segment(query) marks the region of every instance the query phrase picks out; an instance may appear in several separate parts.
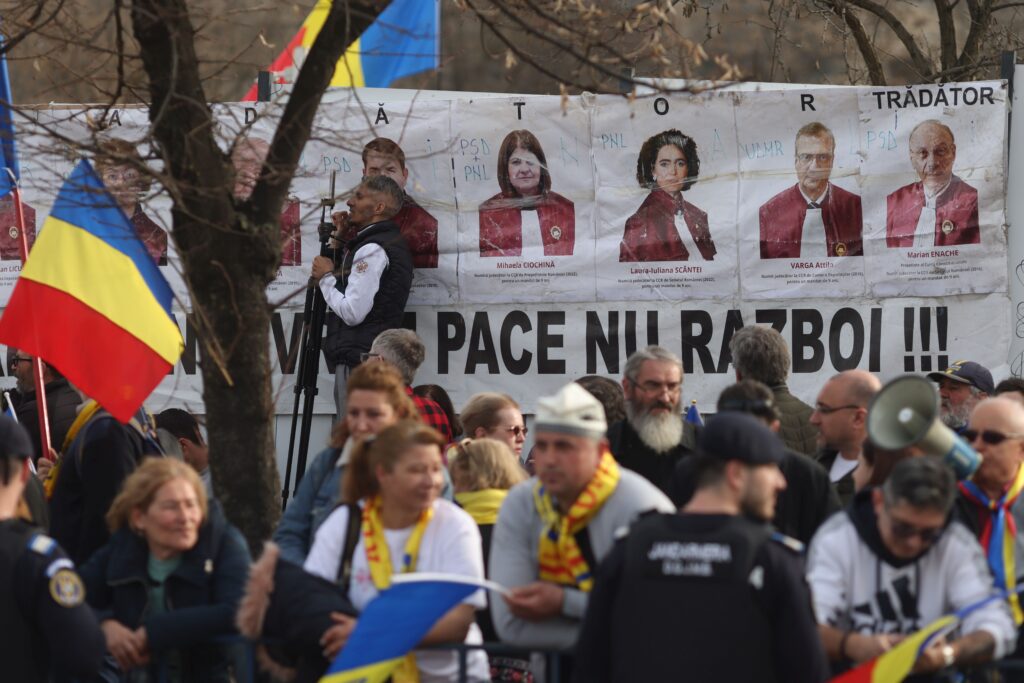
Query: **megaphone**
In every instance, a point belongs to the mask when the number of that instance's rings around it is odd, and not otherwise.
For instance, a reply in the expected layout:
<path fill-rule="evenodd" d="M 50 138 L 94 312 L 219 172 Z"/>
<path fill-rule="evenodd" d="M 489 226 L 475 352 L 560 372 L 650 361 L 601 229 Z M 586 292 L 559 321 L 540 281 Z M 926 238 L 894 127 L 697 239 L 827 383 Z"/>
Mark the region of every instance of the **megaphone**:
<path fill-rule="evenodd" d="M 920 376 L 906 375 L 893 380 L 886 384 L 869 405 L 867 419 L 867 434 L 874 444 L 885 450 L 897 450 L 916 445 L 928 454 L 940 456 L 954 471 L 958 479 L 967 479 L 976 471 L 981 461 L 980 455 L 955 433 L 939 420 L 940 398 L 935 383 Z"/>

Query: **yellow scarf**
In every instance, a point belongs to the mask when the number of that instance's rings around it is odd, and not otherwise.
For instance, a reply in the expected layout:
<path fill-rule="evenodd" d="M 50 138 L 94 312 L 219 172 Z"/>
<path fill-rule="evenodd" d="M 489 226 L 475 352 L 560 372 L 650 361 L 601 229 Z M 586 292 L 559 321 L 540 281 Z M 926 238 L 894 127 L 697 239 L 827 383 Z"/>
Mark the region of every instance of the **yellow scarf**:
<path fill-rule="evenodd" d="M 572 504 L 565 515 L 560 515 L 551 497 L 538 481 L 534 489 L 534 498 L 537 511 L 544 524 L 539 543 L 539 579 L 578 588 L 589 593 L 593 584 L 593 575 L 576 542 L 575 535 L 587 526 L 616 488 L 620 478 L 620 469 L 609 450 L 602 454 L 596 473 L 584 490 Z"/>
<path fill-rule="evenodd" d="M 492 525 L 496 523 L 501 506 L 509 491 L 502 489 L 484 489 L 476 491 L 458 493 L 454 495 L 455 500 L 473 519 L 479 525 Z"/>
<path fill-rule="evenodd" d="M 102 407 L 94 400 L 89 399 L 82 408 L 69 428 L 60 450 L 60 456 L 51 469 L 43 485 L 47 500 L 51 499 L 63 459 L 63 455 L 83 427 Z M 50 454 L 40 454 L 48 459 Z"/>
<path fill-rule="evenodd" d="M 390 587 L 393 568 L 380 514 L 380 495 L 368 500 L 363 508 L 361 529 L 368 563 L 373 584 L 380 591 Z M 405 545 L 401 574 L 415 571 L 420 546 L 425 530 L 433 515 L 432 505 L 422 513 Z M 409 652 L 392 674 L 392 683 L 419 683 L 419 678 L 415 655 Z"/>

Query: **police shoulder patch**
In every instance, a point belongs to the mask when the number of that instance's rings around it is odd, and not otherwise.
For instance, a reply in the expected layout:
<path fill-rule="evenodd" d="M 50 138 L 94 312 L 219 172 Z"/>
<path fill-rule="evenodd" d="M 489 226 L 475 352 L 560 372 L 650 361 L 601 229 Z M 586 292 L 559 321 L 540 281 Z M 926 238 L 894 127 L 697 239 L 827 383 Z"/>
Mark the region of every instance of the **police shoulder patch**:
<path fill-rule="evenodd" d="M 56 547 L 56 542 L 48 536 L 40 533 L 32 536 L 29 541 L 28 548 L 35 553 L 45 556 L 51 554 Z"/>
<path fill-rule="evenodd" d="M 49 592 L 55 603 L 66 608 L 72 608 L 81 605 L 85 598 L 85 590 L 81 579 L 72 569 L 62 568 L 53 575 L 49 582 Z"/>
<path fill-rule="evenodd" d="M 772 533 L 771 538 L 774 541 L 794 552 L 798 554 L 804 554 L 806 547 L 804 543 L 794 538 L 777 531 Z"/>

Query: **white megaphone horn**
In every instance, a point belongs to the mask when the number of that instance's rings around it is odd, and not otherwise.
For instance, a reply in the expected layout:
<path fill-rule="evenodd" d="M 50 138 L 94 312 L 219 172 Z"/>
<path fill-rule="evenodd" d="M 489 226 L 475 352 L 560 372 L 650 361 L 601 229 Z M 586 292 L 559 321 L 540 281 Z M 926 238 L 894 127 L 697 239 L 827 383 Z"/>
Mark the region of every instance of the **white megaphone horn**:
<path fill-rule="evenodd" d="M 868 436 L 875 445 L 885 450 L 898 450 L 911 446 L 917 446 L 929 454 L 941 457 L 954 471 L 959 479 L 967 479 L 976 471 L 981 461 L 980 455 L 955 433 L 939 420 L 940 398 L 935 383 L 920 376 L 906 375 L 888 382 L 871 402 L 868 409 L 867 424 Z"/>

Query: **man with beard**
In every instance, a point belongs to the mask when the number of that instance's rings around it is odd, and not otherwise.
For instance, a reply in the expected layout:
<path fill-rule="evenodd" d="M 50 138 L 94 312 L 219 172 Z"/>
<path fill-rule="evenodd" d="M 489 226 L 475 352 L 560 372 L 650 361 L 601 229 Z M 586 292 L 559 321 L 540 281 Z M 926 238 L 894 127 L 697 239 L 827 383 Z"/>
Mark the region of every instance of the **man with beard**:
<path fill-rule="evenodd" d="M 680 459 L 692 452 L 695 442 L 695 426 L 684 421 L 680 410 L 683 373 L 681 360 L 668 350 L 658 346 L 649 346 L 634 353 L 626 362 L 622 384 L 625 395 L 626 419 L 611 425 L 608 434 L 611 450 L 619 464 L 640 474 L 664 491 L 668 491 L 675 468 Z"/>
<path fill-rule="evenodd" d="M 44 386 L 49 422 L 50 444 L 54 449 L 59 450 L 71 425 L 77 416 L 77 409 L 82 401 L 78 393 L 57 369 L 44 361 L 42 362 Z M 11 400 L 18 422 L 23 425 L 29 434 L 33 446 L 34 460 L 47 455 L 42 452 L 38 413 L 38 404 L 33 377 L 33 357 L 16 349 L 11 349 L 10 364 L 11 372 L 16 379 L 16 390 L 11 393 Z"/>
<path fill-rule="evenodd" d="M 971 412 L 981 400 L 994 395 L 995 389 L 991 373 L 986 368 L 975 362 L 961 360 L 955 362 L 944 371 L 929 373 L 928 378 L 938 383 L 941 401 L 940 418 L 944 425 L 960 434 L 967 428 Z"/>
<path fill-rule="evenodd" d="M 902 639 L 942 616 L 977 603 L 992 594 L 992 578 L 977 540 L 961 523 L 948 520 L 957 490 L 953 471 L 936 456 L 926 456 L 899 461 L 882 487 L 858 491 L 850 508 L 830 519 L 813 538 L 808 557 L 808 576 L 820 633 L 828 656 L 838 668 L 860 664 L 881 655 Z M 938 638 L 920 653 L 913 672 L 930 675 L 944 668 L 980 664 L 1013 652 L 1017 634 L 1005 600 L 995 600 L 969 611 L 949 639 Z"/>
<path fill-rule="evenodd" d="M 826 659 L 816 629 L 800 556 L 801 544 L 775 533 L 765 521 L 772 518 L 778 493 L 787 486 L 779 467 L 786 454 L 780 440 L 753 416 L 734 412 L 720 412 L 697 437 L 695 494 L 679 514 L 649 514 L 634 524 L 600 566 L 578 645 L 576 683 L 625 683 L 670 680 L 817 683 L 828 678 Z"/>
<path fill-rule="evenodd" d="M 786 482 L 786 489 L 779 494 L 772 523 L 781 532 L 804 543 L 809 543 L 814 534 L 827 518 L 840 509 L 840 503 L 826 470 L 814 460 L 785 447 L 784 459 L 779 465 Z M 751 380 L 744 380 L 722 390 L 716 406 L 719 413 L 734 411 L 752 415 L 777 435 L 780 423 L 772 392 L 765 384 Z M 688 504 L 694 494 L 697 477 L 696 465 L 699 459 L 690 457 L 681 460 L 675 469 L 669 494 L 674 504 L 681 508 Z"/>
<path fill-rule="evenodd" d="M 820 449 L 814 458 L 828 471 L 830 480 L 834 484 L 843 507 L 848 504 L 854 493 L 853 474 L 857 467 L 864 442 L 867 436 L 867 409 L 870 402 L 882 387 L 877 377 L 864 370 L 848 370 L 831 377 L 819 392 L 810 421 L 818 430 L 817 443 Z"/>

